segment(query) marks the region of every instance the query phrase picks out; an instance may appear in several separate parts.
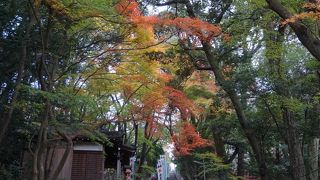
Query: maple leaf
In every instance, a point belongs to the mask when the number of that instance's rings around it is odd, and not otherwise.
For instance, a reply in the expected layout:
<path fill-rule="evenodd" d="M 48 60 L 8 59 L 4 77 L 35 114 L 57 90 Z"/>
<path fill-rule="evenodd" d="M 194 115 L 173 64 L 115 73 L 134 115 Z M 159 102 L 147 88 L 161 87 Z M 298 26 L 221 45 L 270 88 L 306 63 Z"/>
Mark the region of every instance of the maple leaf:
<path fill-rule="evenodd" d="M 188 35 L 197 36 L 201 40 L 208 42 L 213 38 L 218 36 L 221 34 L 221 30 L 220 26 L 208 23 L 197 18 L 183 17 L 185 18 L 179 17 L 173 19 L 164 17 L 165 18 L 159 18 L 155 16 L 144 16 L 139 9 L 138 3 L 133 0 L 124 0 L 119 2 L 115 9 L 122 15 L 130 22 L 141 28 L 146 29 L 150 32 L 152 32 L 151 28 L 158 26 L 167 26 L 174 27 L 181 31 L 182 31 Z"/>
<path fill-rule="evenodd" d="M 183 122 L 180 127 L 180 129 L 179 133 L 175 134 L 171 137 L 175 147 L 175 152 L 174 152 L 176 156 L 185 156 L 190 154 L 193 149 L 198 148 L 205 147 L 210 145 L 209 141 L 202 138 L 198 132 L 196 131 L 193 125 L 187 122 Z"/>
<path fill-rule="evenodd" d="M 289 23 L 293 23 L 299 20 L 306 19 L 319 20 L 320 18 L 320 2 L 318 1 L 314 3 L 304 3 L 304 5 L 302 7 L 306 9 L 309 12 L 304 12 L 297 14 L 294 15 L 289 18 L 284 20 L 284 21 L 280 24 L 285 25 Z"/>
<path fill-rule="evenodd" d="M 187 98 L 183 92 L 173 88 L 169 86 L 165 86 L 164 88 L 167 97 L 170 101 L 171 106 L 174 107 L 178 108 L 181 114 L 181 118 L 184 120 L 191 116 L 195 116 L 202 111 L 201 110 L 201 109 L 194 104 L 192 100 L 191 101 L 188 97 Z"/>

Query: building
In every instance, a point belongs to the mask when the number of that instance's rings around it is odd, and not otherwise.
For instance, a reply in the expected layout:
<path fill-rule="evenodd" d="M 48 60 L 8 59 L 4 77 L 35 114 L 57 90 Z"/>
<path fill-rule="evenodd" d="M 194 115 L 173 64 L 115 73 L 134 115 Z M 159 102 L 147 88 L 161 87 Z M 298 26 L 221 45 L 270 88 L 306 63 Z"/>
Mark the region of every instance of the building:
<path fill-rule="evenodd" d="M 108 179 L 110 180 L 122 178 L 124 176 L 126 168 L 130 167 L 130 157 L 134 156 L 135 152 L 135 147 L 123 143 L 124 133 L 115 131 L 113 132 L 106 132 L 107 137 L 111 143 L 107 143 L 94 141 L 87 137 L 83 136 L 78 136 L 72 139 L 73 143 L 73 149 L 68 155 L 63 167 L 58 176 L 58 180 L 101 180 Z M 61 139 L 50 143 L 48 152 L 46 158 L 47 173 L 57 168 L 65 153 L 66 147 L 66 143 Z M 25 153 L 24 162 L 25 176 L 27 180 L 30 175 L 32 158 L 30 153 Z"/>

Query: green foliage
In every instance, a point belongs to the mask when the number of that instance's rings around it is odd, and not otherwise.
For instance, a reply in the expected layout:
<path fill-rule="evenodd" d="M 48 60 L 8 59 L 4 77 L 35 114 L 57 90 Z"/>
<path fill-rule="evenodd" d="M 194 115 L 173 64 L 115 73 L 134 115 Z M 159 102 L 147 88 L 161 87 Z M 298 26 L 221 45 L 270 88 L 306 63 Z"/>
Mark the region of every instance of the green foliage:
<path fill-rule="evenodd" d="M 190 156 L 180 157 L 175 160 L 178 162 L 178 168 L 180 172 L 181 172 L 183 176 L 189 176 L 195 178 L 201 178 L 205 175 L 207 179 L 232 179 L 235 177 L 229 172 L 231 172 L 230 165 L 224 163 L 221 158 L 220 158 L 215 154 L 211 152 L 202 150 L 198 150 Z"/>
<path fill-rule="evenodd" d="M 208 172 L 213 171 L 217 172 L 218 174 L 221 171 L 226 171 L 230 169 L 230 166 L 226 164 L 224 164 L 222 160 L 216 155 L 213 153 L 207 152 L 205 153 L 195 153 L 194 157 L 195 155 L 196 160 L 199 160 L 199 162 L 203 162 L 205 167 L 208 167 Z"/>
<path fill-rule="evenodd" d="M 193 86 L 192 86 L 185 90 L 186 95 L 190 98 L 194 100 L 195 100 L 200 97 L 202 97 L 206 99 L 209 99 L 213 97 L 213 94 L 207 90 L 203 87 L 195 85 Z"/>
<path fill-rule="evenodd" d="M 15 180 L 19 178 L 20 176 L 21 171 L 21 167 L 19 163 L 20 162 L 14 162 L 10 164 L 8 168 L 5 169 L 1 168 L 0 169 L 0 179 Z"/>
<path fill-rule="evenodd" d="M 26 1 L 8 0 L 0 3 L 0 104 L 0 127 L 10 105 L 14 108 L 12 119 L 6 139 L 0 149 L 0 179 L 19 179 L 21 154 L 25 149 L 26 145 L 40 129 L 45 112 L 49 114 L 47 127 L 49 140 L 57 137 L 56 130 L 86 136 L 95 141 L 111 145 L 108 139 L 99 129 L 107 130 L 125 129 L 128 144 L 133 142 L 133 122 L 138 124 L 139 134 L 137 152 L 139 156 L 146 156 L 146 163 L 141 166 L 144 171 L 140 176 L 154 173 L 158 156 L 164 153 L 162 146 L 170 141 L 170 132 L 166 130 L 172 128 L 174 132 L 182 111 L 177 107 L 171 107 L 170 100 L 165 95 L 163 87 L 171 86 L 184 92 L 202 110 L 183 120 L 191 122 L 197 128 L 197 133 L 213 142 L 213 147 L 194 150 L 194 154 L 184 157 L 176 157 L 181 174 L 191 179 L 205 175 L 202 166 L 195 164 L 194 160 L 204 163 L 208 178 L 229 179 L 235 178 L 229 173 L 236 171 L 226 161 L 237 147 L 244 151 L 247 160 L 243 168 L 256 174 L 258 167 L 255 158 L 234 110 L 234 101 L 230 100 L 230 92 L 238 97 L 249 127 L 257 139 L 272 177 L 288 177 L 289 165 L 287 138 L 287 127 L 283 114 L 288 111 L 293 117 L 298 140 L 303 139 L 302 149 L 306 149 L 308 140 L 318 136 L 319 128 L 319 106 L 320 102 L 319 75 L 320 63 L 311 57 L 289 29 L 280 34 L 280 19 L 271 11 L 266 11 L 267 2 L 260 0 L 236 1 L 193 1 L 192 5 L 196 16 L 210 23 L 220 22 L 224 34 L 232 37 L 227 41 L 222 41 L 220 36 L 209 43 L 217 68 L 213 71 L 221 71 L 224 82 L 219 84 L 215 80 L 212 72 L 200 73 L 196 78 L 192 77 L 196 70 L 195 64 L 210 68 L 207 54 L 203 52 L 197 34 L 185 33 L 187 29 L 167 27 L 155 27 L 130 24 L 115 10 L 117 0 L 84 0 Z M 187 16 L 188 12 L 181 3 L 176 6 L 168 6 L 168 11 L 161 14 L 170 18 Z M 303 0 L 284 0 L 280 2 L 294 14 L 306 11 L 301 6 Z M 25 43 L 27 55 L 23 69 L 22 85 L 16 87 L 20 63 L 24 56 L 21 48 Z M 147 121 L 154 128 L 155 136 L 143 132 Z M 318 25 L 312 21 L 302 20 L 302 22 L 318 31 Z M 162 35 L 174 36 L 165 43 L 157 45 L 162 39 Z M 30 5 L 34 6 L 39 22 L 33 16 Z M 148 8 L 156 1 L 140 2 Z M 149 149 L 145 155 L 141 153 L 143 144 Z M 182 101 L 184 106 L 189 106 L 190 102 Z M 50 114 L 45 108 L 50 103 Z M 13 99 L 15 91 L 19 95 Z M 185 22 L 178 22 L 181 27 Z M 42 86 L 50 86 L 49 90 Z M 274 152 L 277 148 L 281 153 Z M 48 42 L 45 48 L 43 42 Z M 218 153 L 218 148 L 224 152 Z M 169 128 L 169 115 L 171 123 Z"/>

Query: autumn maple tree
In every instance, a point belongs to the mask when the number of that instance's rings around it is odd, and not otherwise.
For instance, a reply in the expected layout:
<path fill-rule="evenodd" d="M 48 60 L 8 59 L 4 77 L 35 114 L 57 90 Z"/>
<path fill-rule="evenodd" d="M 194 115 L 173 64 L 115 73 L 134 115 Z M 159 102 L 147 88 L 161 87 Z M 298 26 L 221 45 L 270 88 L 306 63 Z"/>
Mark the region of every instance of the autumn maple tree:
<path fill-rule="evenodd" d="M 144 16 L 139 9 L 138 3 L 134 0 L 122 0 L 117 6 L 117 11 L 121 14 L 126 17 L 129 22 L 134 24 L 138 28 L 144 28 L 150 30 L 158 26 L 164 26 L 175 27 L 180 31 L 186 33 L 186 35 L 190 35 L 195 36 L 199 38 L 204 41 L 210 42 L 214 37 L 221 35 L 221 29 L 218 25 L 214 25 L 196 18 L 184 17 L 186 18 L 177 17 L 172 19 L 170 18 L 164 18 L 153 16 Z"/>
<path fill-rule="evenodd" d="M 193 149 L 198 148 L 209 146 L 209 142 L 208 141 L 203 139 L 200 135 L 195 129 L 193 125 L 187 122 L 182 122 L 180 129 L 179 127 L 179 132 L 175 134 L 172 136 L 172 140 L 174 144 L 175 148 L 175 155 L 178 156 L 182 156 L 189 155 Z"/>
<path fill-rule="evenodd" d="M 179 111 L 183 126 L 177 126 L 180 131 L 174 132 L 172 128 L 169 129 L 172 139 L 177 151 L 181 155 L 187 155 L 192 149 L 208 145 L 207 141 L 201 138 L 197 133 L 193 125 L 187 122 L 187 119 L 199 113 L 199 108 L 180 91 L 169 86 L 156 86 L 151 92 L 144 94 L 141 98 L 142 105 L 138 105 L 132 108 L 133 112 L 132 113 L 139 117 L 139 118 L 148 121 L 149 133 L 159 131 L 153 128 L 162 123 L 155 118 L 160 118 L 167 113 L 162 111 L 169 108 L 179 110 Z M 165 26 L 177 28 L 178 30 L 190 35 L 196 36 L 205 41 L 211 41 L 213 37 L 220 35 L 221 33 L 219 26 L 213 25 L 195 18 L 176 18 L 172 19 L 153 16 L 145 16 L 141 13 L 137 2 L 132 0 L 128 1 L 121 1 L 116 7 L 117 11 L 126 18 L 126 20 L 134 26 L 133 32 L 137 35 L 136 39 L 150 45 L 156 44 L 156 41 L 161 41 L 161 36 L 158 40 L 153 36 L 154 30 L 157 26 Z M 159 77 L 168 82 L 173 78 L 166 73 L 159 73 Z M 142 33 L 143 30 L 149 38 L 141 39 Z M 157 47 L 152 47 L 145 51 L 154 51 Z M 181 138 L 184 136 L 189 136 L 189 139 Z"/>

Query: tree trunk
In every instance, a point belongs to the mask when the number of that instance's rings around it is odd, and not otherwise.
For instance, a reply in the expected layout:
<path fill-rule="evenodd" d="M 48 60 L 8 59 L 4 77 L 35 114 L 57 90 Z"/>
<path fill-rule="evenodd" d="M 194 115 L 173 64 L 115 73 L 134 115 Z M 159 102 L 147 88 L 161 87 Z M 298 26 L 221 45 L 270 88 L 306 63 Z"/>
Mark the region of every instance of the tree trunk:
<path fill-rule="evenodd" d="M 145 161 L 146 157 L 147 148 L 147 144 L 144 142 L 142 146 L 142 149 L 140 155 L 140 160 L 138 165 L 137 170 L 138 173 L 142 173 L 143 172 L 143 168 L 142 167 Z"/>
<path fill-rule="evenodd" d="M 41 139 L 37 144 L 39 146 L 39 150 L 37 155 L 38 157 L 37 168 L 38 166 L 38 174 L 39 180 L 45 180 L 46 176 L 46 158 L 48 147 L 48 138 L 47 140 L 48 128 L 49 114 L 51 107 L 50 103 L 47 99 L 46 106 L 46 107 L 44 111 L 45 114 L 42 122 L 43 126 L 42 134 Z"/>
<path fill-rule="evenodd" d="M 280 153 L 280 149 L 279 145 L 276 145 L 275 159 L 275 164 L 280 164 L 281 154 Z"/>
<path fill-rule="evenodd" d="M 135 135 L 134 140 L 134 147 L 137 148 L 138 140 L 138 127 L 139 129 L 138 124 L 137 122 L 134 122 L 134 135 L 135 133 L 134 137 Z"/>
<path fill-rule="evenodd" d="M 45 157 L 47 153 L 47 133 L 49 117 L 49 113 L 51 109 L 51 106 L 49 101 L 47 100 L 45 108 L 43 112 L 43 115 L 40 128 L 38 135 L 36 146 L 36 148 L 34 152 L 30 152 L 33 154 L 33 164 L 32 175 L 31 179 L 34 180 L 44 180 L 45 178 Z"/>
<path fill-rule="evenodd" d="M 193 180 L 194 179 L 192 175 L 192 171 L 193 172 L 191 168 L 190 170 L 190 166 L 187 162 L 186 160 L 184 163 L 184 165 L 186 169 L 186 173 L 185 174 L 187 179 L 189 180 Z"/>
<path fill-rule="evenodd" d="M 283 108 L 282 113 L 283 115 L 283 119 L 286 130 L 286 142 L 288 146 L 289 158 L 291 171 L 292 179 L 295 180 L 306 180 L 305 166 L 304 162 L 303 153 L 303 147 L 302 143 L 299 139 L 299 134 L 297 131 L 297 126 L 294 117 L 294 112 L 292 112 L 287 108 Z"/>
<path fill-rule="evenodd" d="M 35 23 L 35 17 L 31 15 L 30 16 L 30 20 L 28 24 L 27 22 L 24 38 L 22 39 L 21 46 L 21 58 L 19 62 L 18 75 L 16 81 L 16 83 L 13 89 L 13 94 L 9 104 L 8 103 L 8 108 L 4 115 L 0 120 L 0 145 L 2 142 L 3 138 L 4 138 L 12 118 L 12 116 L 14 109 L 14 105 L 17 99 L 19 93 L 20 87 L 24 74 L 25 63 L 27 59 L 27 50 L 30 33 L 32 27 Z"/>
<path fill-rule="evenodd" d="M 284 109 L 283 114 L 283 118 L 285 122 L 286 128 L 286 135 L 288 147 L 290 164 L 292 177 L 293 180 L 306 180 L 305 166 L 302 151 L 302 145 L 298 137 L 298 134 L 296 130 L 296 124 L 294 121 L 293 113 L 288 110 L 289 109 Z"/>
<path fill-rule="evenodd" d="M 138 165 L 137 170 L 138 173 L 142 173 L 143 172 L 142 169 L 142 165 L 144 164 L 147 154 L 147 150 L 148 148 L 146 143 L 144 142 L 143 141 L 142 148 L 140 155 L 140 161 Z M 148 134 L 147 132 L 149 124 L 150 123 L 146 122 L 144 130 L 144 138 L 148 139 Z"/>
<path fill-rule="evenodd" d="M 284 68 L 283 56 L 284 37 L 283 33 L 284 29 L 280 27 L 272 20 L 268 24 L 266 28 L 269 31 L 265 31 L 266 43 L 266 57 L 268 58 L 269 72 L 269 77 L 274 85 L 274 91 L 280 96 L 285 99 L 290 97 L 290 93 L 287 87 L 288 82 L 285 78 L 286 71 Z M 305 168 L 302 150 L 302 144 L 299 139 L 299 136 L 296 123 L 294 117 L 294 113 L 284 104 L 281 111 L 284 124 L 286 131 L 286 135 L 285 139 L 287 143 L 288 147 L 291 170 L 292 179 L 297 180 L 306 180 Z M 274 30 L 278 28 L 278 32 Z"/>
<path fill-rule="evenodd" d="M 206 43 L 202 43 L 203 45 L 203 49 L 205 53 L 209 63 L 215 76 L 215 79 L 225 92 L 226 92 L 232 103 L 236 112 L 237 117 L 240 124 L 245 135 L 248 140 L 251 147 L 255 156 L 258 166 L 260 175 L 262 180 L 265 180 L 270 179 L 267 170 L 266 159 L 266 155 L 262 148 L 256 135 L 254 130 L 250 127 L 249 122 L 246 117 L 243 109 L 241 105 L 240 100 L 238 96 L 233 88 L 228 82 L 224 80 L 223 76 L 222 71 L 212 53 L 211 47 L 210 45 Z"/>
<path fill-rule="evenodd" d="M 37 19 L 38 26 L 39 26 L 42 45 L 41 50 L 41 56 L 38 62 L 38 79 L 40 86 L 41 90 L 47 92 L 51 92 L 53 88 L 53 76 L 55 72 L 55 65 L 54 67 L 55 61 L 51 62 L 51 64 L 47 64 L 46 62 L 50 57 L 48 56 L 49 38 L 50 33 L 52 25 L 52 11 L 49 7 L 48 11 L 46 28 L 44 32 L 41 26 L 39 9 L 33 9 L 34 15 L 38 15 Z M 34 157 L 37 156 L 37 161 L 32 162 L 37 164 L 37 166 L 34 165 L 33 167 L 37 167 L 37 170 L 32 170 L 37 173 L 37 177 L 32 178 L 40 180 L 45 180 L 47 175 L 46 174 L 46 157 L 48 149 L 48 131 L 49 121 L 52 117 L 52 107 L 51 103 L 49 99 L 45 97 L 43 100 L 45 104 L 45 107 L 42 113 L 40 130 L 39 131 L 37 145 L 36 149 L 36 153 L 34 153 Z M 49 65 L 53 66 L 50 73 L 49 71 Z"/>
<path fill-rule="evenodd" d="M 213 132 L 214 145 L 216 153 L 218 156 L 219 157 L 225 161 L 227 160 L 225 149 L 223 141 L 219 135 L 213 130 L 212 132 Z"/>
<path fill-rule="evenodd" d="M 319 138 L 313 138 L 309 145 L 308 150 L 309 148 L 309 167 L 310 165 L 309 176 L 310 180 L 318 180 L 319 176 L 319 159 L 318 161 L 319 155 Z"/>
<path fill-rule="evenodd" d="M 24 68 L 26 59 L 26 54 L 27 44 L 28 43 L 24 42 L 22 44 L 22 56 L 19 64 L 19 68 L 18 75 L 15 87 L 13 91 L 14 91 L 14 93 L 13 95 L 7 111 L 2 118 L 0 122 L 0 144 L 5 136 L 5 134 L 11 121 L 13 112 L 14 110 L 14 103 L 16 102 L 19 92 L 20 87 L 24 72 Z M 26 41 L 28 40 L 23 40 Z"/>
<path fill-rule="evenodd" d="M 240 147 L 238 152 L 237 165 L 237 176 L 244 176 L 245 172 L 244 165 L 244 152 L 243 148 Z"/>

